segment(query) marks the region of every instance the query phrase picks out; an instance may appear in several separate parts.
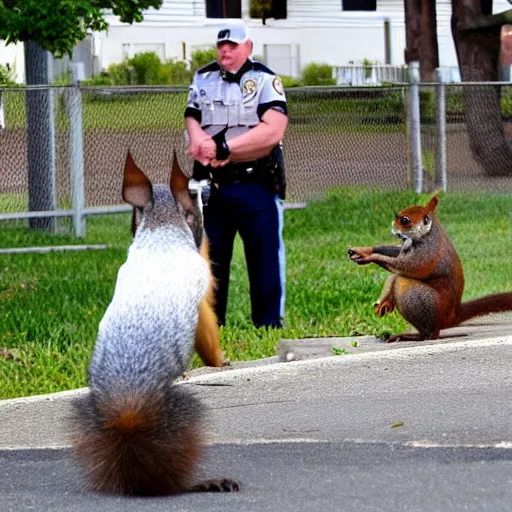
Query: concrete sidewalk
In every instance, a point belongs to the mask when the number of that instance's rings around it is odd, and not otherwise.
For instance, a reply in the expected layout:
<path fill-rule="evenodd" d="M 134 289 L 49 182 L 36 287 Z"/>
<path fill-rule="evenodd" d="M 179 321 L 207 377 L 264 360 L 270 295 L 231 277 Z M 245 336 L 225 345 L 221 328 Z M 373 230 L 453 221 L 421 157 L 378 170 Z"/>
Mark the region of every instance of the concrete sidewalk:
<path fill-rule="evenodd" d="M 499 315 L 464 326 L 444 331 L 442 340 L 386 344 L 373 337 L 288 340 L 282 343 L 279 356 L 259 361 L 237 363 L 222 369 L 202 368 L 191 371 L 181 385 L 191 386 L 207 406 L 209 414 L 210 443 L 234 443 L 361 440 L 376 442 L 424 443 L 435 445 L 447 444 L 478 446 L 512 446 L 512 432 L 510 428 L 512 385 L 512 315 Z M 67 420 L 71 399 L 88 390 L 83 389 L 49 395 L 0 401 L 0 449 L 68 447 Z M 332 346 L 346 349 L 346 355 L 334 355 Z"/>

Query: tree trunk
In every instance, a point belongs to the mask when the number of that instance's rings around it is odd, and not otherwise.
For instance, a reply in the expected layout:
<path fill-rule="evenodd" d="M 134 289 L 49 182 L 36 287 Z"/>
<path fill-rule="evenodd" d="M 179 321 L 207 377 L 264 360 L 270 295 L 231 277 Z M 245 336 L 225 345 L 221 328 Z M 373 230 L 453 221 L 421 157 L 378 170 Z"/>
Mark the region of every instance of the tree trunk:
<path fill-rule="evenodd" d="M 405 62 L 408 64 L 415 61 L 420 62 L 420 71 L 421 81 L 428 82 L 433 82 L 435 79 L 435 71 L 439 64 L 437 35 L 436 14 L 436 6 L 435 1 L 427 0 L 404 0 L 405 19 L 406 29 L 406 39 Z"/>
<path fill-rule="evenodd" d="M 55 159 L 53 90 L 26 90 L 27 133 L 28 145 L 27 150 L 28 172 L 29 211 L 47 211 L 56 209 Z M 52 58 L 50 54 L 33 41 L 28 41 L 24 43 L 25 55 L 25 73 L 27 86 L 34 85 L 47 85 L 51 83 L 51 67 Z M 55 217 L 46 217 L 42 218 L 30 218 L 29 223 L 30 228 L 48 231 L 54 231 L 56 226 Z"/>
<path fill-rule="evenodd" d="M 500 87 L 493 85 L 468 85 L 463 87 L 466 121 L 471 150 L 475 159 L 489 176 L 512 176 L 512 147 L 505 134 L 501 117 L 500 96 Z M 497 81 L 499 77 L 499 61 L 501 26 L 469 30 L 463 27 L 473 25 L 478 18 L 492 13 L 492 0 L 452 0 L 452 29 L 461 75 L 463 82 L 484 82 Z"/>
<path fill-rule="evenodd" d="M 421 4 L 422 0 L 404 0 L 405 21 L 406 31 L 406 38 L 405 61 L 408 64 L 415 61 L 420 61 L 421 22 Z"/>
<path fill-rule="evenodd" d="M 420 72 L 421 80 L 425 82 L 433 82 L 436 80 L 435 71 L 439 66 L 439 59 L 436 16 L 436 2 L 429 0 L 422 0 L 421 11 L 422 43 L 420 47 Z"/>

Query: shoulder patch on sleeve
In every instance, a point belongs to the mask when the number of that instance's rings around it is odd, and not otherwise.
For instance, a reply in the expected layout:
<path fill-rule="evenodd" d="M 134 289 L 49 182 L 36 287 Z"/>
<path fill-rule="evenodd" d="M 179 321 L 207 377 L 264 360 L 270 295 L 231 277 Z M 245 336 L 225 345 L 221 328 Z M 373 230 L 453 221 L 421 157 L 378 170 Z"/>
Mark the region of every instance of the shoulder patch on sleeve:
<path fill-rule="evenodd" d="M 274 88 L 278 94 L 282 95 L 284 94 L 283 87 L 282 83 L 279 77 L 275 76 L 273 80 L 272 84 Z"/>

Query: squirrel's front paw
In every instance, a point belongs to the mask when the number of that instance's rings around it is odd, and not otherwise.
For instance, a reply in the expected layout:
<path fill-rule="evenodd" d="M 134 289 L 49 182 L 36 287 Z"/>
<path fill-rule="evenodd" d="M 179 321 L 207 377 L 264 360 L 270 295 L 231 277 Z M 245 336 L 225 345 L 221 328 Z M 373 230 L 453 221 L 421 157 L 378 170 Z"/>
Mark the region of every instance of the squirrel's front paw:
<path fill-rule="evenodd" d="M 370 262 L 369 258 L 373 252 L 373 247 L 350 247 L 347 252 L 351 260 L 359 264 L 364 264 Z"/>
<path fill-rule="evenodd" d="M 237 492 L 240 488 L 240 484 L 236 481 L 232 479 L 228 478 L 220 478 L 218 479 L 214 479 L 201 482 L 192 487 L 189 491 L 196 492 Z"/>

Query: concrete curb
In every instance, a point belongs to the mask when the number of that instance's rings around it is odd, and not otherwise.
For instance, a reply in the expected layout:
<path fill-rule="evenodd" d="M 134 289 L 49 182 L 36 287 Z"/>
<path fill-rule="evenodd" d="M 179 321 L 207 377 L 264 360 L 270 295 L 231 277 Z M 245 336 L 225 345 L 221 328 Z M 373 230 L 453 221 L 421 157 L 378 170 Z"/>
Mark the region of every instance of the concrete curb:
<path fill-rule="evenodd" d="M 379 349 L 345 355 L 311 358 L 286 363 L 280 362 L 274 357 L 262 361 L 250 362 L 219 369 L 199 369 L 191 371 L 179 384 L 194 387 L 200 398 L 212 405 L 212 397 L 230 396 L 230 407 L 244 405 L 246 391 L 254 392 L 253 382 L 259 382 L 263 394 L 268 393 L 270 389 L 279 389 L 279 393 L 289 393 L 285 383 L 295 381 L 299 375 L 314 375 L 321 379 L 322 375 L 334 375 L 342 377 L 345 372 L 353 375 L 357 369 L 387 361 L 391 364 L 407 366 L 416 359 L 451 353 L 462 353 L 469 350 L 481 354 L 480 359 L 486 359 L 486 351 L 512 346 L 512 334 L 488 338 L 459 340 L 448 342 L 441 340 L 419 344 L 412 346 L 379 344 L 392 349 Z M 0 401 L 0 416 L 2 420 L 2 427 L 0 431 L 0 450 L 41 449 L 69 448 L 71 444 L 67 419 L 70 413 L 70 403 L 72 399 L 87 392 L 86 388 L 45 395 Z M 268 406 L 272 408 L 276 396 L 272 393 Z M 209 444 L 222 440 L 222 436 L 213 438 Z"/>
<path fill-rule="evenodd" d="M 256 373 L 276 373 L 294 371 L 298 371 L 302 365 L 349 364 L 354 363 L 363 358 L 395 358 L 410 359 L 417 354 L 460 351 L 470 349 L 479 349 L 497 345 L 512 345 L 512 334 L 478 339 L 473 338 L 461 340 L 453 338 L 420 342 L 414 342 L 387 344 L 373 337 L 366 336 L 360 337 L 334 338 L 313 338 L 309 340 L 285 340 L 285 349 L 293 345 L 294 341 L 302 345 L 303 357 L 285 362 L 276 357 L 272 357 L 259 360 L 240 362 L 221 368 L 203 367 L 189 371 L 184 378 L 178 380 L 178 384 L 187 385 L 212 383 L 237 378 Z M 87 393 L 87 387 L 54 393 L 3 400 L 0 400 L 0 414 L 9 409 L 19 410 L 23 406 L 29 407 L 35 404 L 46 404 L 50 405 L 57 402 L 69 402 L 81 395 Z M 332 346 L 341 347 L 348 342 L 358 341 L 358 347 L 354 347 L 345 354 L 337 355 L 332 351 Z M 324 355 L 325 347 L 329 347 L 330 355 Z M 309 343 L 310 356 L 306 357 L 307 344 Z"/>

